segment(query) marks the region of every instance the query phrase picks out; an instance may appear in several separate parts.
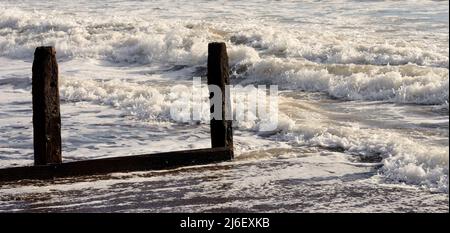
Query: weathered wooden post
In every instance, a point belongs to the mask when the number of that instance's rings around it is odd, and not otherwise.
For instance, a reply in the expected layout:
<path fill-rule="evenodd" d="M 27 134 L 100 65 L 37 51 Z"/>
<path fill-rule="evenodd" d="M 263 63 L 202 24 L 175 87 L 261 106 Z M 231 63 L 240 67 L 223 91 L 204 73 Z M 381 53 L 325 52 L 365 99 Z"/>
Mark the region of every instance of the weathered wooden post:
<path fill-rule="evenodd" d="M 214 42 L 208 44 L 207 81 L 209 85 L 215 85 L 221 88 L 222 94 L 222 102 L 221 106 L 211 106 L 210 111 L 212 113 L 214 112 L 214 108 L 221 108 L 222 116 L 221 120 L 211 119 L 210 123 L 211 131 L 211 138 L 212 148 L 221 147 L 226 147 L 232 150 L 233 148 L 233 142 L 232 121 L 229 119 L 225 119 L 226 113 L 231 113 L 231 108 L 230 104 L 226 104 L 225 86 L 229 84 L 229 70 L 228 57 L 225 43 Z M 210 88 L 210 100 L 213 96 Z M 231 103 L 228 99 L 226 103 Z"/>
<path fill-rule="evenodd" d="M 52 47 L 38 47 L 35 51 L 32 69 L 32 93 L 33 115 L 34 161 L 35 165 L 53 164 L 62 162 L 61 151 L 61 129 L 60 104 L 58 82 L 58 67 L 56 59 L 56 50 Z"/>

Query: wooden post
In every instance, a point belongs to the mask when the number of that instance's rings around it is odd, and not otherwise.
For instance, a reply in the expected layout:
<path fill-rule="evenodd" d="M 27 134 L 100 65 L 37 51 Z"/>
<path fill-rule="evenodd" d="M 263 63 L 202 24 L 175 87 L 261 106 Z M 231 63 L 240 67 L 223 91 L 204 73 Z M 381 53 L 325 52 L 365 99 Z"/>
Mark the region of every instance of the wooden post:
<path fill-rule="evenodd" d="M 34 165 L 54 164 L 62 162 L 61 151 L 61 131 L 60 104 L 58 84 L 58 67 L 55 54 L 57 53 L 53 47 L 38 47 L 35 51 L 32 69 L 32 95 L 33 113 Z"/>
<path fill-rule="evenodd" d="M 211 119 L 210 123 L 211 131 L 211 142 L 213 148 L 218 147 L 225 147 L 233 149 L 233 143 L 232 120 L 226 120 L 225 118 L 227 111 L 231 112 L 231 106 L 225 106 L 225 85 L 229 85 L 229 70 L 228 57 L 226 49 L 226 44 L 224 43 L 213 42 L 208 44 L 208 52 L 207 75 L 208 85 L 215 85 L 219 87 L 222 91 L 222 106 L 211 106 L 210 112 L 213 113 L 215 108 L 220 107 L 222 108 L 222 119 L 220 120 Z M 211 90 L 210 91 L 210 100 L 213 96 Z M 231 101 L 226 101 L 229 103 Z"/>
<path fill-rule="evenodd" d="M 0 182 L 5 181 L 11 181 L 25 179 L 51 179 L 57 177 L 84 176 L 117 172 L 123 172 L 142 171 L 168 169 L 184 166 L 188 166 L 220 162 L 231 160 L 233 151 L 228 148 L 223 147 L 221 148 L 213 148 L 178 151 L 150 154 L 128 156 L 107 158 L 95 159 L 61 163 L 62 164 L 53 164 L 37 166 L 17 167 L 0 169 Z"/>

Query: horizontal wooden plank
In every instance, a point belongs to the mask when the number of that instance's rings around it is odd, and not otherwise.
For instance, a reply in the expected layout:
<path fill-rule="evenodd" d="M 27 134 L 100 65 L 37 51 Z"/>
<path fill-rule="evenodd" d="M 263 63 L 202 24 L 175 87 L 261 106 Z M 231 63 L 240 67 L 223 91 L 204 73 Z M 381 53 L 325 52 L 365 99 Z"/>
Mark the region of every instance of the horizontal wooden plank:
<path fill-rule="evenodd" d="M 58 177 L 80 176 L 102 174 L 116 172 L 127 172 L 136 171 L 157 170 L 166 169 L 192 165 L 199 165 L 230 160 L 234 157 L 232 149 L 221 147 L 219 148 L 213 148 L 190 150 L 179 151 L 150 154 L 117 157 L 98 159 L 78 161 L 57 164 L 33 166 L 6 168 L 0 170 L 0 181 L 10 181 L 26 179 L 50 179 Z"/>

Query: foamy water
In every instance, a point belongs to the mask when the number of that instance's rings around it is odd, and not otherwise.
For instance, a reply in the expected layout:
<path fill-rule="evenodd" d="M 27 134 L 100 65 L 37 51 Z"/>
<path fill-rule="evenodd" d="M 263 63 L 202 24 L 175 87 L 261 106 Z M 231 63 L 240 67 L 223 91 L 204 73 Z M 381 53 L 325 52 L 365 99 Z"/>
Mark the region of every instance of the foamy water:
<path fill-rule="evenodd" d="M 333 179 L 336 185 L 347 175 L 361 173 L 361 166 L 372 175 L 358 176 L 355 182 L 374 185 L 401 185 L 443 195 L 448 195 L 449 146 L 448 142 L 449 84 L 449 43 L 448 1 L 333 1 L 322 3 L 311 1 L 231 1 L 113 1 L 58 2 L 0 1 L 0 167 L 32 164 L 31 85 L 31 64 L 35 47 L 45 45 L 55 45 L 60 67 L 60 88 L 62 104 L 63 159 L 70 160 L 205 147 L 209 146 L 207 95 L 203 99 L 202 121 L 198 122 L 172 119 L 170 109 L 175 103 L 169 90 L 175 84 L 191 85 L 192 78 L 206 76 L 207 43 L 213 41 L 227 42 L 233 84 L 252 85 L 270 84 L 280 86 L 279 124 L 275 131 L 259 132 L 260 121 L 253 119 L 234 122 L 237 157 L 233 164 L 240 173 L 248 172 L 240 167 L 249 162 L 258 168 L 231 179 L 260 189 L 268 177 L 274 182 L 287 182 L 276 192 L 281 192 L 296 188 L 296 179 L 312 180 L 332 176 L 326 172 L 334 167 L 323 164 L 336 164 Z M 280 175 L 275 171 L 284 160 L 286 172 Z M 236 196 L 244 188 L 235 187 Z M 259 162 L 268 166 L 258 167 Z"/>

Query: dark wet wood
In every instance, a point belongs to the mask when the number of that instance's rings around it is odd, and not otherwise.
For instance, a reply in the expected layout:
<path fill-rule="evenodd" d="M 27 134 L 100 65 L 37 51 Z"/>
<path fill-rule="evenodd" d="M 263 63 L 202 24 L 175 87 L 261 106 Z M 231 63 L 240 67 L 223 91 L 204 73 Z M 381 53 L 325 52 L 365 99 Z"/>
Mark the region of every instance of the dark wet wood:
<path fill-rule="evenodd" d="M 19 167 L 0 169 L 0 181 L 12 181 L 26 179 L 50 179 L 58 177 L 81 176 L 104 174 L 116 172 L 124 172 L 154 170 L 166 169 L 184 166 L 204 164 L 225 161 L 233 159 L 233 139 L 231 121 L 225 121 L 225 111 L 232 111 L 225 108 L 225 85 L 229 85 L 229 69 L 225 43 L 210 43 L 208 49 L 209 53 L 208 60 L 208 84 L 214 84 L 222 88 L 222 120 L 211 120 L 211 134 L 212 148 L 139 155 L 79 161 L 62 163 L 61 150 L 61 128 L 60 105 L 58 85 L 58 68 L 54 47 L 38 47 L 35 52 L 32 80 L 34 143 L 34 150 L 35 166 Z"/>
<path fill-rule="evenodd" d="M 26 179 L 50 179 L 59 177 L 80 176 L 103 174 L 118 172 L 130 172 L 135 171 L 158 170 L 180 167 L 181 166 L 198 165 L 224 161 L 232 159 L 233 153 L 229 148 L 221 147 L 223 148 L 213 148 L 190 150 L 141 155 L 106 158 L 71 162 L 56 164 L 8 168 L 0 169 L 0 181 L 10 181 Z"/>
<path fill-rule="evenodd" d="M 60 105 L 58 82 L 58 65 L 56 59 L 56 53 L 54 47 L 38 47 L 35 51 L 32 69 L 32 93 L 33 115 L 33 119 L 34 161 L 35 165 L 57 164 L 62 162 L 61 151 L 61 128 Z"/>
<path fill-rule="evenodd" d="M 214 112 L 214 108 L 221 107 L 222 109 L 222 120 L 211 119 L 210 123 L 211 131 L 211 143 L 213 148 L 218 147 L 226 147 L 233 148 L 233 143 L 232 120 L 225 120 L 226 112 L 231 113 L 231 107 L 225 105 L 225 86 L 230 84 L 229 75 L 229 70 L 228 57 L 225 43 L 212 42 L 208 46 L 208 54 L 207 73 L 208 85 L 215 85 L 219 86 L 222 91 L 222 106 L 211 106 L 210 112 Z M 210 92 L 210 99 L 213 95 Z"/>

